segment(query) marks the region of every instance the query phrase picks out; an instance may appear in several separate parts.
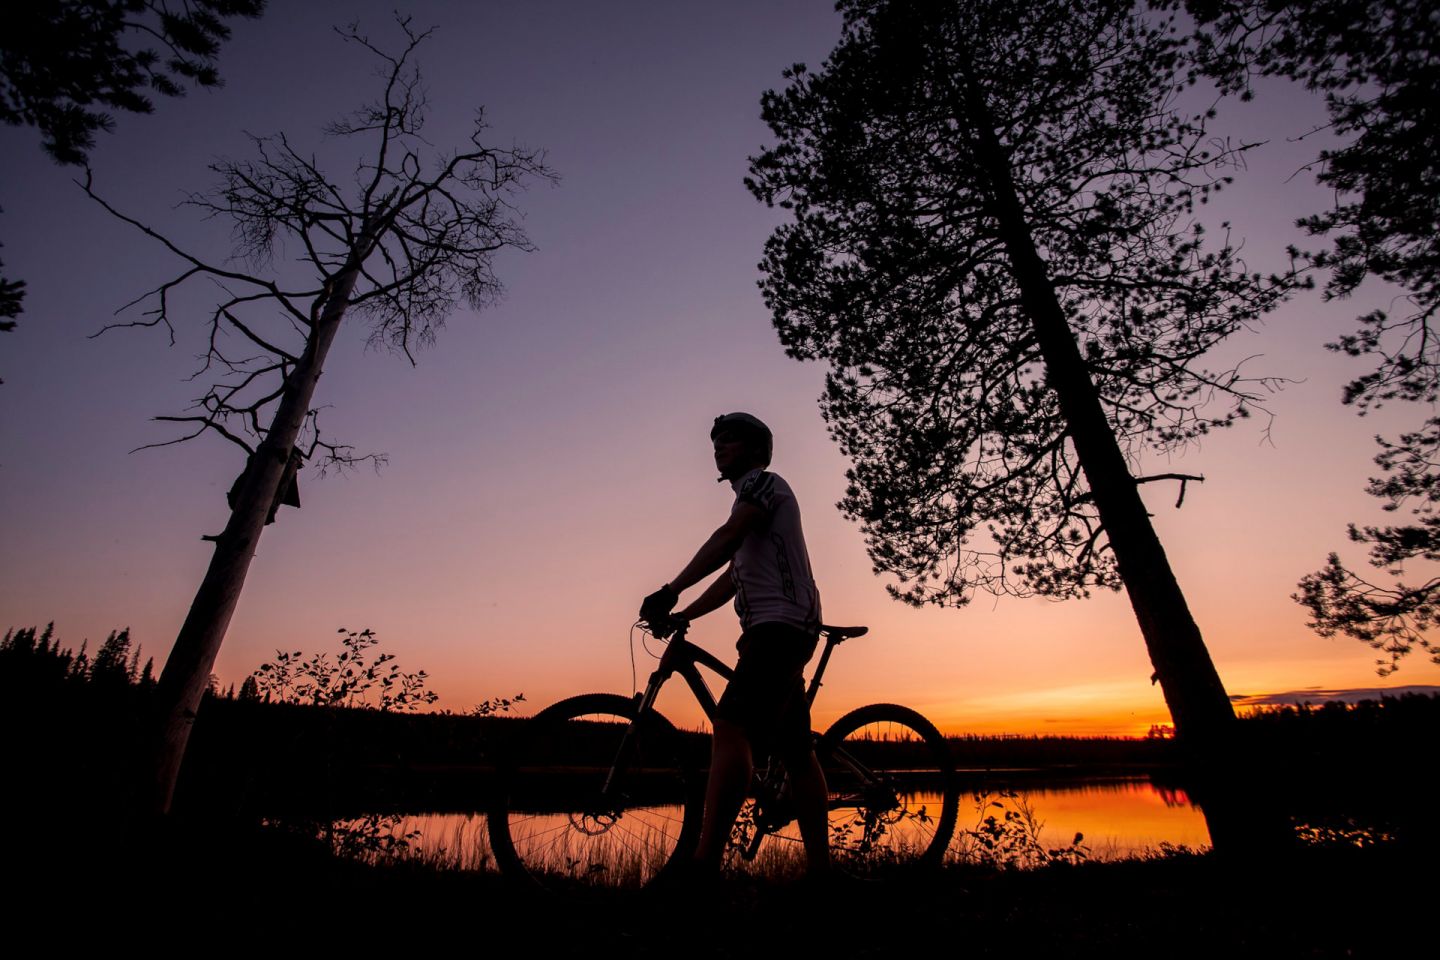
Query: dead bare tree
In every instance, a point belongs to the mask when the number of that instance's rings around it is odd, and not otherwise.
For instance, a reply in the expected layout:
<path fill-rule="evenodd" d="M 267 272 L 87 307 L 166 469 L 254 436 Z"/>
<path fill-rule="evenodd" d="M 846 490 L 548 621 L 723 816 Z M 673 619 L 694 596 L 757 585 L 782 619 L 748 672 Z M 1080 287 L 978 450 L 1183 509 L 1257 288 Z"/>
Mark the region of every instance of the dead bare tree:
<path fill-rule="evenodd" d="M 421 138 L 427 103 L 412 56 L 429 34 L 396 17 L 405 42 L 397 56 L 372 43 L 355 25 L 336 32 L 381 60 L 382 96 L 326 128 L 326 134 L 368 143 L 349 186 L 331 179 L 283 134 L 254 138 L 255 158 L 212 164 L 220 182 L 211 193 L 191 196 L 186 203 L 208 215 L 232 220 L 239 270 L 193 255 L 100 197 L 87 179 L 82 187 L 109 212 L 161 243 L 187 265 L 182 273 L 126 306 L 145 309 L 141 318 L 111 326 L 165 327 L 173 340 L 172 294 L 194 280 L 212 280 L 224 293 L 208 315 L 208 347 L 199 375 L 212 382 L 189 414 L 156 418 L 186 425 L 188 432 L 168 445 L 213 432 L 246 450 L 246 465 L 229 492 L 230 517 L 222 533 L 204 538 L 215 542 L 214 554 L 160 678 L 165 715 L 155 758 L 155 811 L 168 813 L 195 714 L 240 595 L 261 532 L 283 502 L 298 505 L 294 475 L 305 462 L 323 469 L 367 460 L 321 433 L 313 400 L 328 352 L 344 319 L 353 315 L 368 322 L 370 343 L 391 347 L 413 361 L 413 347 L 429 342 L 461 299 L 478 308 L 494 303 L 502 288 L 493 271 L 493 256 L 503 248 L 533 250 L 509 199 L 530 180 L 554 181 L 540 151 L 490 148 L 482 143 L 483 113 L 477 115 L 468 145 L 441 156 Z M 278 251 L 296 252 L 308 276 L 294 282 L 271 271 Z"/>

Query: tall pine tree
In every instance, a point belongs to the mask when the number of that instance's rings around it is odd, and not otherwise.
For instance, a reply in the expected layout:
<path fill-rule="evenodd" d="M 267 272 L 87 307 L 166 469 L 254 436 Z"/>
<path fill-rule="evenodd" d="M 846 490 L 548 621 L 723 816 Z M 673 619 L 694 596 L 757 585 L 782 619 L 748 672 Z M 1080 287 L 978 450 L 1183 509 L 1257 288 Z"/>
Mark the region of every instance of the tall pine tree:
<path fill-rule="evenodd" d="M 1076 598 L 1096 587 L 1126 588 L 1180 738 L 1212 760 L 1230 737 L 1233 709 L 1140 498 L 1140 484 L 1180 476 L 1138 476 L 1130 467 L 1144 450 L 1168 452 L 1250 413 L 1260 385 L 1236 369 L 1206 370 L 1205 351 L 1275 306 L 1297 282 L 1294 273 L 1266 279 L 1247 271 L 1227 237 L 1210 247 L 1192 213 L 1222 184 L 1237 151 L 1211 145 L 1206 116 L 1184 116 L 1174 111 L 1186 42 L 1167 23 L 1137 18 L 1130 3 L 1113 0 L 1011 4 L 992 0 L 940 5 L 846 0 L 843 38 L 819 72 L 793 67 L 788 88 L 764 97 L 764 116 L 779 142 L 752 161 L 750 185 L 759 198 L 794 212 L 767 243 L 761 286 L 790 355 L 830 362 L 822 412 L 853 467 L 842 510 L 862 524 L 877 572 L 893 574 L 892 594 L 912 603 L 965 604 L 976 590 Z"/>

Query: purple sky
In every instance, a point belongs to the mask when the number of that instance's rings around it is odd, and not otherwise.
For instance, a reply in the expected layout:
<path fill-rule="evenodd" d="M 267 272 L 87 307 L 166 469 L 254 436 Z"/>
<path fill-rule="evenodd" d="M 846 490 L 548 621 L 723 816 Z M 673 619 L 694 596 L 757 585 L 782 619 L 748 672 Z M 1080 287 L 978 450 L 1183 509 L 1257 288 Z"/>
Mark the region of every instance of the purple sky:
<path fill-rule="evenodd" d="M 755 286 L 762 242 L 779 220 L 743 190 L 746 159 L 768 141 L 757 101 L 793 61 L 819 64 L 838 36 L 838 16 L 819 2 L 411 4 L 416 24 L 441 27 L 420 53 L 433 108 L 426 137 L 439 148 L 462 141 L 474 106 L 485 104 L 493 142 L 543 148 L 563 182 L 519 197 L 536 254 L 504 254 L 496 267 L 509 292 L 496 309 L 458 312 L 417 366 L 363 348 L 363 329 L 344 331 L 318 390 L 330 431 L 360 449 L 390 455 L 384 472 L 302 482 L 303 506 L 267 529 L 216 672 L 235 683 L 279 648 L 329 649 L 338 626 L 373 628 L 405 666 L 430 670 L 445 707 L 523 690 L 534 704 L 590 689 L 629 689 L 627 631 L 639 598 L 673 575 L 729 508 L 728 489 L 715 486 L 705 430 L 717 412 L 750 409 L 776 428 L 776 464 L 800 497 L 827 618 L 875 628 L 838 654 L 816 721 L 872 699 L 907 701 L 954 730 L 1130 732 L 1164 716 L 1141 641 L 1123 595 L 1067 604 L 982 598 L 964 611 L 912 610 L 887 601 L 856 529 L 835 512 L 846 464 L 826 436 L 815 404 L 824 370 L 785 359 Z M 158 658 L 168 649 L 210 555 L 199 535 L 219 531 L 240 456 L 218 439 L 128 455 L 127 450 L 175 435 L 149 416 L 178 413 L 204 389 L 185 381 L 201 348 L 199 323 L 182 323 L 174 349 L 158 331 L 115 331 L 87 340 L 124 303 L 178 271 L 163 249 L 103 214 L 41 152 L 33 130 L 0 128 L 0 237 L 7 274 L 30 283 L 19 330 L 0 339 L 0 507 L 5 541 L 0 626 L 55 622 L 67 644 L 125 625 Z M 1339 305 L 1304 296 L 1222 351 L 1231 359 L 1262 353 L 1254 369 L 1298 381 L 1276 396 L 1269 444 L 1257 422 L 1213 438 L 1168 467 L 1206 475 L 1176 512 L 1173 490 L 1147 490 L 1158 527 L 1231 693 L 1374 686 L 1371 652 L 1358 643 L 1314 637 L 1288 593 L 1343 540 L 1344 522 L 1382 516 L 1363 493 L 1375 432 L 1418 419 L 1413 409 L 1363 421 L 1339 405 L 1340 385 L 1359 365 L 1321 349 L 1359 313 L 1390 299 L 1383 289 Z M 276 3 L 262 20 L 238 25 L 220 60 L 226 87 L 159 102 L 152 117 L 122 115 L 91 156 L 98 189 L 114 203 L 209 258 L 227 255 L 228 231 L 175 204 L 210 183 L 209 160 L 249 155 L 244 133 L 280 132 L 323 151 L 319 128 L 373 93 L 372 64 L 332 35 L 330 25 L 357 18 L 377 41 L 394 40 L 389 3 Z M 1319 106 L 1297 91 L 1275 87 L 1252 106 L 1227 108 L 1217 130 L 1270 141 L 1208 217 L 1233 219 L 1257 270 L 1278 265 L 1294 219 L 1327 202 L 1300 167 L 1319 145 L 1292 141 L 1320 118 Z M 718 612 L 694 636 L 720 652 L 733 642 L 734 618 Z M 1433 682 L 1436 668 L 1414 659 L 1394 682 Z M 197 285 L 185 302 L 198 322 L 207 293 Z"/>

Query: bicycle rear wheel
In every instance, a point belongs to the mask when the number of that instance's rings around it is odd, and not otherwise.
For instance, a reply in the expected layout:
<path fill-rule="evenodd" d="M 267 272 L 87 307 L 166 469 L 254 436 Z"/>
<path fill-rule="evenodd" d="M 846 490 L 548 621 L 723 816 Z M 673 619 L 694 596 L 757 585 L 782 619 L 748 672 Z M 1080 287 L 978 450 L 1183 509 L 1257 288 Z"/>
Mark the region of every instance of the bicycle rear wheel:
<path fill-rule="evenodd" d="M 672 861 L 689 858 L 699 837 L 704 788 L 686 758 L 682 738 L 668 721 L 653 712 L 635 726 L 636 704 L 625 696 L 592 693 L 557 702 L 528 721 L 502 767 L 500 785 L 489 808 L 487 825 L 492 850 L 501 871 L 556 889 L 633 888 L 653 881 Z"/>
<path fill-rule="evenodd" d="M 953 835 L 958 815 L 959 796 L 945 739 L 928 720 L 913 710 L 895 704 L 875 704 L 859 708 L 836 721 L 822 737 L 817 749 L 829 790 L 829 824 L 832 857 L 840 868 L 864 872 L 906 865 L 933 866 L 940 864 Z"/>

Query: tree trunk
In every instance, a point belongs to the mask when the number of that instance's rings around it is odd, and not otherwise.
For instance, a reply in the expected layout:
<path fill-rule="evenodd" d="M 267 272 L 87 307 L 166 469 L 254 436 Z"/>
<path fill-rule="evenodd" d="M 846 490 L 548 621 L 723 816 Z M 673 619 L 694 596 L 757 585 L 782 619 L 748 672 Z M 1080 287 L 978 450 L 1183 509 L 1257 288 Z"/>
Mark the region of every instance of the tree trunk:
<path fill-rule="evenodd" d="M 1251 808 L 1240 792 L 1237 773 L 1244 756 L 1235 740 L 1236 720 L 1231 703 L 1154 528 L 1038 250 L 1012 176 L 1008 155 L 993 133 L 995 127 L 986 107 L 970 92 L 969 107 L 975 122 L 977 154 L 990 185 L 991 207 L 1045 363 L 1048 384 L 1055 391 L 1079 461 L 1116 560 L 1183 750 L 1190 764 L 1191 778 L 1216 850 L 1250 852 L 1283 844 L 1288 833 L 1262 802 Z"/>
<path fill-rule="evenodd" d="M 359 258 L 334 281 L 305 349 L 285 383 L 284 391 L 269 430 L 247 465 L 235 489 L 235 501 L 225 530 L 216 538 L 215 552 L 159 679 L 159 693 L 163 722 L 153 761 L 152 812 L 169 814 L 181 765 L 197 711 L 244 584 L 249 567 L 288 462 L 311 407 L 311 401 L 327 355 L 342 320 L 359 272 Z"/>
<path fill-rule="evenodd" d="M 978 153 L 991 186 L 991 208 L 1046 364 L 1047 382 L 1054 389 L 1133 607 L 1179 737 L 1194 741 L 1223 737 L 1235 719 L 1231 704 L 1167 559 L 1119 445 L 1029 229 L 1028 220 L 1012 179 L 1009 158 L 994 136 L 989 112 L 972 98 L 971 111 L 977 120 Z"/>

